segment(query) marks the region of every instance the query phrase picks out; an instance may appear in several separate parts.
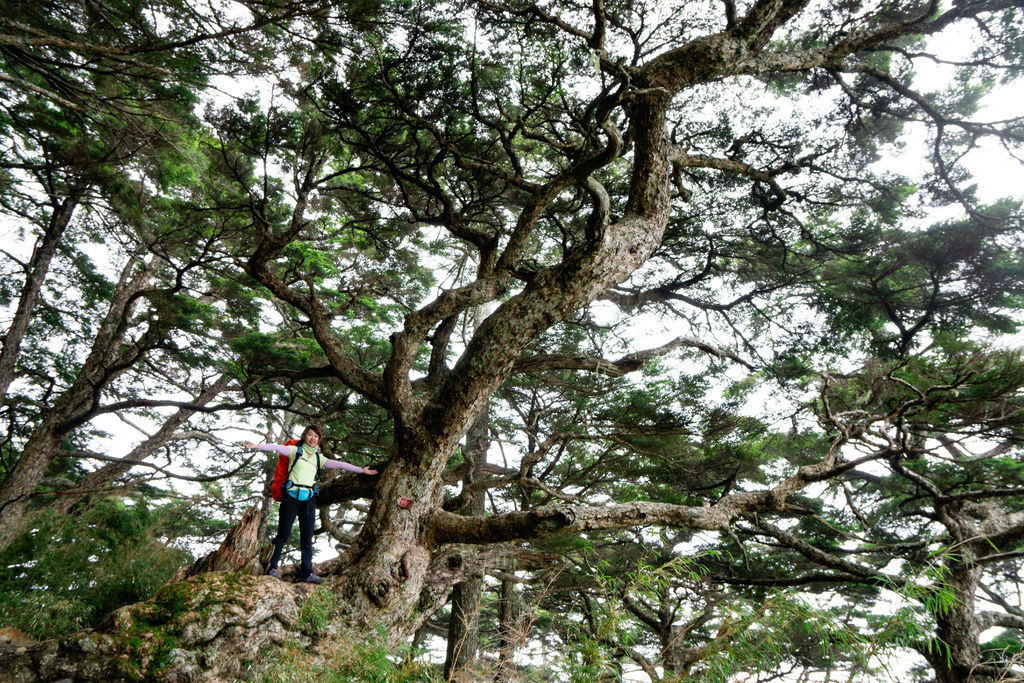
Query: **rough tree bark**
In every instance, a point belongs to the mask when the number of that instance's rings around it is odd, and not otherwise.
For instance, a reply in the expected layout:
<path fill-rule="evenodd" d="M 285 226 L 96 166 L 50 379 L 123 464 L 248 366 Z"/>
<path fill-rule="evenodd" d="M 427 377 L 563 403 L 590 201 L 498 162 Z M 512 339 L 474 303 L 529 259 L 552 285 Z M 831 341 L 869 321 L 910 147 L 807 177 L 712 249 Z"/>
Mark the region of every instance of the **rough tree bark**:
<path fill-rule="evenodd" d="M 262 545 L 259 535 L 262 517 L 260 510 L 255 505 L 246 511 L 237 525 L 230 530 L 218 549 L 197 560 L 190 567 L 182 567 L 167 583 L 173 583 L 203 573 L 217 571 L 229 572 L 234 571 L 255 575 L 264 573 L 257 559 Z"/>
<path fill-rule="evenodd" d="M 921 648 L 920 651 L 932 667 L 936 676 L 936 683 L 978 683 L 995 680 L 981 663 L 980 633 L 975 612 L 975 596 L 982 573 L 982 569 L 971 562 L 958 560 L 945 563 L 949 572 L 944 581 L 956 597 L 956 603 L 935 612 L 937 641 L 932 648 Z"/>
<path fill-rule="evenodd" d="M 944 495 L 937 498 L 935 508 L 937 517 L 949 531 L 953 542 L 944 560 L 941 582 L 953 595 L 952 604 L 936 606 L 933 610 L 936 626 L 936 642 L 929 647 L 922 646 L 918 649 L 935 671 L 937 683 L 979 683 L 1007 679 L 1011 672 L 983 662 L 980 641 L 984 617 L 976 612 L 976 597 L 988 560 L 1009 548 L 1015 548 L 1024 536 L 1024 513 L 1003 514 L 994 506 L 982 503 L 956 500 Z"/>

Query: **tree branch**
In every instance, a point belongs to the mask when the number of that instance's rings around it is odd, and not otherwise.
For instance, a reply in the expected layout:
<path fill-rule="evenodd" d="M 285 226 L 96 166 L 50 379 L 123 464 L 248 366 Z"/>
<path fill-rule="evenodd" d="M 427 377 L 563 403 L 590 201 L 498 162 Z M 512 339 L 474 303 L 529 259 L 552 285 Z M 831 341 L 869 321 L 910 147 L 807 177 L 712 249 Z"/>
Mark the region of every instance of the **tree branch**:
<path fill-rule="evenodd" d="M 811 483 L 838 476 L 868 461 L 886 457 L 891 451 L 883 449 L 852 461 L 840 461 L 838 454 L 847 438 L 841 435 L 831 443 L 828 455 L 820 462 L 800 467 L 795 474 L 783 480 L 772 488 L 764 491 L 732 493 L 721 498 L 713 505 L 689 506 L 641 501 L 605 506 L 559 505 L 484 517 L 466 517 L 441 510 L 428 511 L 423 517 L 422 535 L 431 543 L 455 542 L 480 544 L 567 534 L 578 534 L 596 530 L 608 530 L 653 525 L 659 525 L 690 529 L 728 531 L 731 523 L 741 515 L 752 512 L 785 510 L 787 498 Z"/>
<path fill-rule="evenodd" d="M 694 337 L 680 336 L 670 342 L 658 347 L 628 354 L 614 361 L 588 355 L 542 354 L 521 358 L 515 362 L 513 373 L 525 373 L 567 369 L 591 371 L 611 377 L 619 377 L 641 369 L 645 361 L 665 355 L 680 347 L 691 347 L 720 358 L 732 360 L 751 370 L 756 368 L 732 352 L 711 345 Z"/>

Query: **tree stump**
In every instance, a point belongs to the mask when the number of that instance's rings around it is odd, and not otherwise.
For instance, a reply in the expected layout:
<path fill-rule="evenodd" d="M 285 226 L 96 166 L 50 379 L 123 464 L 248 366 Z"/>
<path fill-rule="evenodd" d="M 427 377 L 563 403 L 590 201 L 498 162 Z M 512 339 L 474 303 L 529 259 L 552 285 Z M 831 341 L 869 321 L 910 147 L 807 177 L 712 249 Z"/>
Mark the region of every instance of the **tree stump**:
<path fill-rule="evenodd" d="M 179 569 L 167 583 L 173 583 L 206 572 L 220 571 L 225 572 L 236 571 L 248 574 L 257 575 L 264 573 L 260 558 L 262 548 L 259 541 L 259 529 L 261 517 L 259 509 L 253 506 L 246 511 L 237 525 L 230 530 L 218 549 L 197 560 L 190 566 Z"/>

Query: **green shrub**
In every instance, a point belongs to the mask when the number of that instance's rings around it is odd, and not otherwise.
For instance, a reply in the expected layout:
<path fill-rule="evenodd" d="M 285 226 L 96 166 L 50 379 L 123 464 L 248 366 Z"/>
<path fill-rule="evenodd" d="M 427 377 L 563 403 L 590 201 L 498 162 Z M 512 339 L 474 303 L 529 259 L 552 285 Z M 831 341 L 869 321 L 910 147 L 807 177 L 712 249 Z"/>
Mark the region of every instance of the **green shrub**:
<path fill-rule="evenodd" d="M 384 639 L 382 634 L 378 642 L 364 642 L 354 638 L 341 637 L 315 651 L 294 643 L 287 643 L 275 651 L 269 659 L 270 666 L 260 671 L 259 680 L 269 683 L 286 680 L 295 683 L 439 683 L 442 678 L 433 671 L 431 664 L 414 657 L 398 658 L 382 644 Z"/>
<path fill-rule="evenodd" d="M 325 633 L 336 604 L 334 593 L 328 585 L 321 585 L 313 591 L 301 606 L 298 617 L 298 629 L 307 635 L 315 637 L 320 637 Z"/>
<path fill-rule="evenodd" d="M 107 614 L 118 607 L 147 599 L 181 566 L 193 561 L 187 552 L 167 546 L 157 539 L 163 527 L 163 515 L 141 504 L 127 505 L 116 499 L 104 499 L 95 502 L 78 514 L 59 514 L 44 510 L 32 518 L 29 528 L 11 544 L 0 567 L 0 626 L 13 626 L 37 639 L 51 638 L 83 628 L 95 626 Z"/>

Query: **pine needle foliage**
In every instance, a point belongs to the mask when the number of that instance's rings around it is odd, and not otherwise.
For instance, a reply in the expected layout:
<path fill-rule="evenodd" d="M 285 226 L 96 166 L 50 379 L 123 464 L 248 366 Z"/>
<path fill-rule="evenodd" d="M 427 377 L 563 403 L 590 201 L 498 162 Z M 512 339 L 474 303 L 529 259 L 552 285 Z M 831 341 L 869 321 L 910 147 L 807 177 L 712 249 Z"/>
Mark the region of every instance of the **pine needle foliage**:
<path fill-rule="evenodd" d="M 12 626 L 37 639 L 53 638 L 75 630 L 94 626 L 115 608 L 147 599 L 181 566 L 193 561 L 189 554 L 160 540 L 170 521 L 159 508 L 151 508 L 140 502 L 131 506 L 118 499 L 97 500 L 78 515 L 52 514 L 45 510 L 36 518 L 37 523 L 18 537 L 7 551 L 0 572 L 0 624 Z"/>

